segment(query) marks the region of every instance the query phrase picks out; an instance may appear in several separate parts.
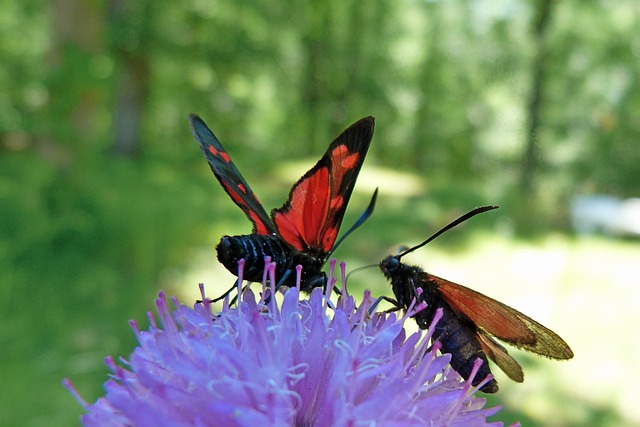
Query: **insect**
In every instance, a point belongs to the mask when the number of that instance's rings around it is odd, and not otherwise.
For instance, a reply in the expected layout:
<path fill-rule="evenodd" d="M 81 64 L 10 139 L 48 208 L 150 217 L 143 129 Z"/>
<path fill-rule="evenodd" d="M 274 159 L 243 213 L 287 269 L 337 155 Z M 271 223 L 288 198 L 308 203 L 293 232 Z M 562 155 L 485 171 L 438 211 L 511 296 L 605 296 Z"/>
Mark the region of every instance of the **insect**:
<path fill-rule="evenodd" d="M 425 309 L 415 314 L 414 318 L 420 328 L 427 329 L 439 307 L 443 308 L 443 317 L 436 325 L 433 338 L 441 343 L 441 352 L 451 354 L 451 365 L 463 378 L 468 379 L 476 359 L 480 358 L 483 362 L 472 384 L 477 385 L 491 373 L 487 359 L 492 359 L 513 381 L 522 382 L 524 378 L 521 366 L 496 339 L 521 349 L 554 359 L 572 359 L 573 352 L 562 338 L 546 327 L 518 311 L 496 300 L 468 288 L 431 274 L 416 266 L 406 265 L 401 262 L 402 257 L 425 245 L 446 231 L 480 213 L 497 208 L 497 206 L 484 206 L 473 210 L 455 220 L 421 243 L 394 256 L 389 256 L 381 261 L 380 268 L 385 276 L 390 280 L 395 299 L 384 298 L 396 306 L 391 310 L 407 309 L 414 298 L 427 304 Z M 499 388 L 496 380 L 492 379 L 480 388 L 484 393 L 496 393 Z"/>
<path fill-rule="evenodd" d="M 292 186 L 287 201 L 268 215 L 260 202 L 219 141 L 201 118 L 192 114 L 190 118 L 191 129 L 212 171 L 224 189 L 236 205 L 241 208 L 253 225 L 252 235 L 223 236 L 216 248 L 219 261 L 232 273 L 236 275 L 239 260 L 245 258 L 244 279 L 256 282 L 262 281 L 266 255 L 276 264 L 277 289 L 283 285 L 291 287 L 296 283 L 296 265 L 302 265 L 301 288 L 305 293 L 326 284 L 326 274 L 321 270 L 324 264 L 345 238 L 368 218 L 373 211 L 377 194 L 376 190 L 368 207 L 356 222 L 336 243 L 336 239 L 353 189 L 373 136 L 374 117 L 366 117 L 351 125 L 332 142 L 321 159 Z"/>

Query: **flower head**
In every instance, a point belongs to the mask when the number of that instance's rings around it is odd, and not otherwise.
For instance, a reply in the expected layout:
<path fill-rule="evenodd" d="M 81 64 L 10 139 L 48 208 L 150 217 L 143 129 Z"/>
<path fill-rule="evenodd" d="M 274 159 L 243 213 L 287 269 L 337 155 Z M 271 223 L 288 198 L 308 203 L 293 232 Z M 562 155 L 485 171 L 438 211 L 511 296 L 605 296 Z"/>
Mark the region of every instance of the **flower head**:
<path fill-rule="evenodd" d="M 345 292 L 334 305 L 319 287 L 306 299 L 301 300 L 298 288 L 288 289 L 280 303 L 273 297 L 266 303 L 247 288 L 235 309 L 226 304 L 221 312 L 213 314 L 207 299 L 191 308 L 172 300 L 175 310 L 171 310 L 163 293 L 156 301 L 160 324 L 150 314 L 151 325 L 148 331 L 141 331 L 135 322 L 131 322 L 140 344 L 122 367 L 109 358 L 105 361 L 113 373 L 105 385 L 106 395 L 93 404 L 82 402 L 88 413 L 82 417 L 83 424 L 89 426 L 196 426 L 219 425 L 248 426 L 264 425 L 281 426 L 345 426 L 349 425 L 406 426 L 410 425 L 455 426 L 502 425 L 487 422 L 486 418 L 498 412 L 500 407 L 482 409 L 486 401 L 473 395 L 477 388 L 448 367 L 450 355 L 437 355 L 437 345 L 429 346 L 429 339 L 440 314 L 428 330 L 406 337 L 403 323 L 419 306 L 398 319 L 395 314 L 370 313 L 373 301 L 367 291 L 360 305 Z"/>

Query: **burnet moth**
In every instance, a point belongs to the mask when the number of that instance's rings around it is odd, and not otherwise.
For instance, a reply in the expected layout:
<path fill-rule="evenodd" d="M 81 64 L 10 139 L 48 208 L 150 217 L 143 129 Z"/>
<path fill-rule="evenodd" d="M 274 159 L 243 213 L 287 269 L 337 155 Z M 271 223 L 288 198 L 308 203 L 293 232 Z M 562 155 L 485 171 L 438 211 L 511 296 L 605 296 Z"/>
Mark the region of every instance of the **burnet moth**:
<path fill-rule="evenodd" d="M 524 378 L 521 366 L 496 339 L 520 349 L 553 359 L 563 360 L 573 358 L 573 353 L 569 346 L 559 335 L 515 309 L 473 290 L 429 273 L 418 267 L 400 262 L 404 256 L 422 247 L 446 231 L 480 213 L 497 208 L 497 206 L 484 206 L 473 210 L 455 220 L 421 243 L 392 256 L 387 257 L 381 261 L 380 268 L 391 284 L 395 299 L 386 299 L 395 305 L 394 309 L 407 309 L 413 300 L 426 303 L 426 308 L 412 316 L 420 328 L 427 329 L 439 307 L 443 309 L 443 316 L 436 326 L 433 339 L 440 342 L 442 352 L 451 354 L 450 366 L 465 379 L 469 378 L 475 359 L 480 358 L 483 362 L 472 384 L 477 385 L 491 373 L 487 358 L 491 360 L 514 381 L 522 382 Z M 480 388 L 484 393 L 496 393 L 499 388 L 496 380 L 492 379 Z"/>
<path fill-rule="evenodd" d="M 276 263 L 276 288 L 295 285 L 297 264 L 302 266 L 301 289 L 306 292 L 326 284 L 326 274 L 321 270 L 324 264 L 346 237 L 366 220 L 373 211 L 377 194 L 377 189 L 368 207 L 352 227 L 338 240 L 338 233 L 350 198 L 373 136 L 374 117 L 366 117 L 352 124 L 331 143 L 322 158 L 294 184 L 285 203 L 279 208 L 272 210 L 269 216 L 247 182 L 243 177 L 218 139 L 200 117 L 192 114 L 190 118 L 191 129 L 213 173 L 232 200 L 242 210 L 253 225 L 252 233 L 247 235 L 223 236 L 217 247 L 218 260 L 233 274 L 237 274 L 239 260 L 244 259 L 244 279 L 254 282 L 261 282 L 265 268 L 265 257 Z"/>

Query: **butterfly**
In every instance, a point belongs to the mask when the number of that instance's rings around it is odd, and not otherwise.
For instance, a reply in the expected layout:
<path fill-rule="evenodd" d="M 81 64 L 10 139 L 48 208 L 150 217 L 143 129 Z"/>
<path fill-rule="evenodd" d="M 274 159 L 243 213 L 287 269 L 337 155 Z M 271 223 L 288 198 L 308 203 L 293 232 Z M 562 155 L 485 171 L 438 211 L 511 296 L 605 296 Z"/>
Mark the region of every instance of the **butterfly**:
<path fill-rule="evenodd" d="M 471 289 L 431 274 L 416 266 L 406 265 L 401 262 L 402 257 L 425 245 L 446 231 L 480 213 L 497 208 L 497 206 L 484 206 L 475 209 L 453 221 L 423 242 L 396 255 L 387 257 L 381 261 L 380 268 L 385 276 L 390 280 L 395 299 L 383 298 L 395 305 L 392 310 L 403 308 L 407 309 L 414 299 L 427 303 L 427 307 L 413 316 L 420 328 L 427 330 L 438 308 L 442 308 L 443 316 L 436 326 L 432 337 L 441 343 L 441 352 L 451 354 L 450 366 L 464 378 L 468 379 L 476 359 L 480 358 L 483 362 L 472 383 L 476 386 L 491 373 L 487 359 L 493 360 L 513 381 L 521 382 L 525 379 L 521 366 L 496 339 L 513 346 L 536 354 L 559 360 L 572 359 L 573 353 L 569 346 L 559 335 L 515 309 Z M 479 389 L 486 393 L 495 393 L 499 389 L 496 379 L 491 379 Z"/>
<path fill-rule="evenodd" d="M 190 118 L 191 129 L 213 173 L 232 200 L 242 210 L 253 225 L 252 235 L 222 236 L 217 248 L 218 259 L 232 274 L 237 274 L 239 259 L 245 259 L 243 278 L 248 281 L 261 282 L 265 268 L 265 257 L 276 263 L 276 290 L 281 286 L 294 286 L 296 282 L 296 265 L 302 265 L 301 290 L 309 293 L 313 288 L 326 285 L 326 274 L 321 270 L 324 264 L 345 238 L 368 218 L 373 211 L 377 194 L 376 190 L 368 207 L 352 227 L 336 242 L 338 233 L 350 198 L 373 136 L 374 117 L 366 117 L 354 123 L 339 135 L 329 146 L 322 158 L 294 184 L 285 203 L 279 208 L 273 209 L 270 217 L 220 142 L 199 116 L 192 114 Z"/>

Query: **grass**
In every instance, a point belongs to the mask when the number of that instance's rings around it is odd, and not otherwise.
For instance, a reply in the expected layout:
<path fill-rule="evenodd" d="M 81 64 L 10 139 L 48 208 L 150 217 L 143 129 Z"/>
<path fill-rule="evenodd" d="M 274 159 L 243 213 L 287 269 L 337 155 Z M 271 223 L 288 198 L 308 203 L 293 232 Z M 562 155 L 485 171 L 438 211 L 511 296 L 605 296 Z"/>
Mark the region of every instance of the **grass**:
<path fill-rule="evenodd" d="M 169 265 L 179 268 L 187 246 L 205 239 L 198 235 L 199 225 L 206 222 L 205 209 L 198 205 L 198 200 L 206 200 L 196 185 L 186 185 L 178 170 L 150 162 L 143 164 L 121 159 L 104 160 L 82 159 L 71 167 L 50 165 L 31 153 L 13 153 L 0 159 L 0 296 L 2 328 L 0 332 L 0 370 L 5 385 L 0 392 L 0 405 L 3 409 L 3 426 L 72 425 L 77 422 L 80 408 L 63 389 L 61 382 L 66 375 L 72 378 L 90 401 L 101 393 L 101 383 L 105 378 L 104 355 L 127 355 L 135 343 L 127 322 L 132 317 L 144 322 L 144 312 L 152 307 L 152 298 L 157 291 L 160 274 Z M 193 210 L 183 210 L 186 205 L 193 206 Z"/>

